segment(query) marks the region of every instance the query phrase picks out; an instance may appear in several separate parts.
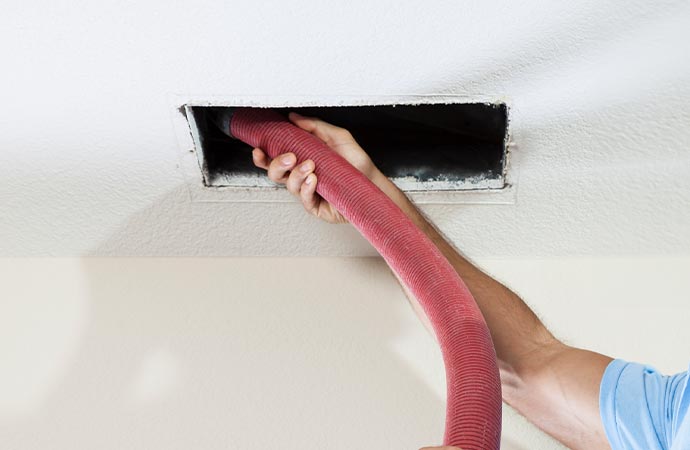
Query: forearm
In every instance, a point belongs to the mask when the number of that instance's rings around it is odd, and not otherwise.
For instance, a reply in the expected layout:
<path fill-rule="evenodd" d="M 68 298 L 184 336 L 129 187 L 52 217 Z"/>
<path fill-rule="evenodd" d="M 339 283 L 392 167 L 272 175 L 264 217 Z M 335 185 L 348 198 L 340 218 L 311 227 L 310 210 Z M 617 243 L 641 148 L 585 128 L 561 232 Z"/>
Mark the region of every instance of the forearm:
<path fill-rule="evenodd" d="M 395 185 L 383 175 L 377 175 L 372 179 L 438 247 L 467 285 L 483 314 L 491 333 L 501 370 L 504 400 L 546 432 L 573 449 L 609 449 L 598 412 L 599 383 L 603 372 L 611 359 L 602 355 L 564 345 L 551 334 L 534 313 L 515 293 L 483 272 L 460 254 L 423 215 Z"/>
<path fill-rule="evenodd" d="M 491 333 L 499 360 L 515 370 L 520 370 L 521 366 L 536 349 L 542 350 L 546 347 L 559 344 L 538 318 L 522 300 L 509 289 L 483 272 L 460 254 L 423 215 L 401 191 L 389 180 L 381 174 L 376 174 L 373 178 L 374 183 L 382 189 L 433 242 L 448 260 L 468 286 L 485 318 Z"/>

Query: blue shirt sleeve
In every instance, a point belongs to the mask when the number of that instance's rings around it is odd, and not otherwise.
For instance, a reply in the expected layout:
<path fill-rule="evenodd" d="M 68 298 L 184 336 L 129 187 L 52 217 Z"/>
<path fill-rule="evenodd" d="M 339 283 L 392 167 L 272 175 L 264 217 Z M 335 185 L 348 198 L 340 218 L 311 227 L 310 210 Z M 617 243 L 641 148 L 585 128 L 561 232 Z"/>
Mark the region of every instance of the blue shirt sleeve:
<path fill-rule="evenodd" d="M 690 449 L 690 419 L 687 414 L 690 403 L 690 392 L 688 392 L 688 371 L 672 376 L 664 376 L 651 367 L 621 360 L 613 360 L 605 371 L 600 388 L 600 411 L 606 433 L 613 450 L 669 450 Z"/>

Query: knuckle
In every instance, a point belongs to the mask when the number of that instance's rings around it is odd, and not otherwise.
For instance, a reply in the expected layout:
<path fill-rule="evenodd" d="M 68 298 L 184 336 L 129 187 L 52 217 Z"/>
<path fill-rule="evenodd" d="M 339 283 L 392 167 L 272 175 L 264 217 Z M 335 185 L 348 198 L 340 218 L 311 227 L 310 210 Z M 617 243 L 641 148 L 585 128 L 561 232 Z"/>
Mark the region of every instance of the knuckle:
<path fill-rule="evenodd" d="M 284 182 L 285 174 L 285 172 L 280 169 L 273 167 L 269 167 L 268 174 L 269 179 L 270 179 L 275 182 Z"/>
<path fill-rule="evenodd" d="M 334 131 L 334 135 L 339 138 L 344 139 L 352 139 L 352 135 L 348 129 L 337 127 Z"/>
<path fill-rule="evenodd" d="M 300 165 L 299 170 L 305 177 L 312 169 L 313 171 L 313 161 L 311 160 L 307 160 Z"/>
<path fill-rule="evenodd" d="M 310 207 L 312 207 L 314 203 L 314 199 L 312 194 L 303 188 L 300 192 L 300 198 L 305 208 L 310 209 Z"/>
<path fill-rule="evenodd" d="M 299 190 L 295 181 L 295 180 L 290 177 L 289 177 L 286 184 L 286 189 L 287 187 L 288 191 L 294 195 L 298 195 L 299 194 Z"/>
<path fill-rule="evenodd" d="M 304 177 L 296 171 L 290 172 L 287 182 L 287 186 L 290 191 L 291 192 L 296 195 L 300 195 L 302 187 L 304 181 Z"/>

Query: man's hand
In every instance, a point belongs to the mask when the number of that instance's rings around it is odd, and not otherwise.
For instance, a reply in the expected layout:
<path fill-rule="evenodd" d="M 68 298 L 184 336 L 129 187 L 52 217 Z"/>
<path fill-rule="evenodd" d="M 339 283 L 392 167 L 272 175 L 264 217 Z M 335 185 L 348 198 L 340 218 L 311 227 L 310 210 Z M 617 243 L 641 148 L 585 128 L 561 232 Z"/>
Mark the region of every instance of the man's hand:
<path fill-rule="evenodd" d="M 286 153 L 272 161 L 260 148 L 255 148 L 252 154 L 255 166 L 268 170 L 268 178 L 277 183 L 285 184 L 289 192 L 298 197 L 308 212 L 330 223 L 343 223 L 348 222 L 335 208 L 315 192 L 318 177 L 314 174 L 315 166 L 312 160 L 303 161 L 298 167 L 295 153 Z M 289 118 L 295 125 L 312 134 L 321 140 L 371 180 L 375 182 L 379 178 L 380 173 L 369 157 L 357 143 L 347 130 L 315 118 L 305 117 L 295 113 L 290 113 Z"/>

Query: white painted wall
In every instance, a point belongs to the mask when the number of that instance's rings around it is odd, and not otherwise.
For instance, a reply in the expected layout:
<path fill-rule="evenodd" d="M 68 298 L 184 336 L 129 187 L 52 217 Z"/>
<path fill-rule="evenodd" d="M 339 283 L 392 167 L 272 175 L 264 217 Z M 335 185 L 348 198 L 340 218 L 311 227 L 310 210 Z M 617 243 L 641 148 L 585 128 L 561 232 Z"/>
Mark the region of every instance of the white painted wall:
<path fill-rule="evenodd" d="M 179 165 L 177 139 L 171 119 L 178 98 L 249 96 L 265 103 L 288 96 L 356 99 L 360 96 L 395 94 L 449 94 L 506 98 L 511 104 L 515 163 L 520 168 L 516 201 L 511 205 L 452 207 L 437 205 L 424 208 L 449 235 L 475 256 L 676 255 L 690 252 L 690 185 L 686 180 L 690 165 L 690 106 L 690 3 L 683 1 L 482 2 L 352 1 L 345 2 L 256 0 L 173 2 L 74 1 L 68 3 L 6 0 L 0 16 L 0 49 L 4 69 L 0 73 L 0 237 L 0 255 L 372 255 L 372 249 L 347 228 L 334 229 L 307 219 L 296 205 L 192 203 Z"/>
<path fill-rule="evenodd" d="M 445 390 L 442 360 L 437 346 L 414 315 L 391 274 L 379 258 L 240 258 L 148 259 L 112 258 L 108 259 L 0 259 L 2 312 L 0 316 L 0 440 L 2 447 L 20 450 L 92 448 L 107 449 L 328 449 L 412 450 L 442 439 Z M 688 368 L 690 259 L 619 258 L 613 259 L 566 258 L 558 259 L 483 259 L 479 263 L 519 292 L 564 340 L 616 356 L 652 363 L 668 373 Z M 506 408 L 503 450 L 561 449 Z"/>

